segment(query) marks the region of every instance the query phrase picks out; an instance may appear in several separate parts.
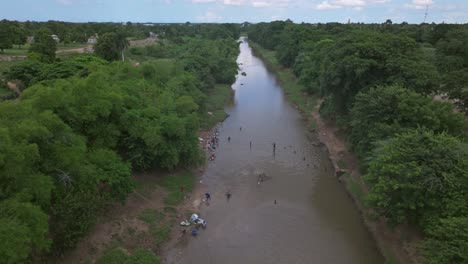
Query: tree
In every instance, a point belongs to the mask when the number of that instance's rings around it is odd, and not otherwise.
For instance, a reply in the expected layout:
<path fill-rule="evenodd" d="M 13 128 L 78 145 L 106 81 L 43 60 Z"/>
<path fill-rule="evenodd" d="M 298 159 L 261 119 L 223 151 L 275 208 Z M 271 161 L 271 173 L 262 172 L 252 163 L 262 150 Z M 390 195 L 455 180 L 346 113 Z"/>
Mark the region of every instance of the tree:
<path fill-rule="evenodd" d="M 51 37 L 51 33 L 52 34 L 50 30 L 46 28 L 41 28 L 36 34 L 34 39 L 34 43 L 31 46 L 29 50 L 30 53 L 34 53 L 39 54 L 39 59 L 40 61 L 49 63 L 55 61 L 56 44 L 55 40 Z"/>
<path fill-rule="evenodd" d="M 4 263 L 19 263 L 24 262 L 32 251 L 32 249 L 36 249 L 38 253 L 49 248 L 50 242 L 47 237 L 48 229 L 47 216 L 39 207 L 35 206 L 30 203 L 20 202 L 16 200 L 5 200 L 0 203 L 0 246 L 0 256 Z"/>
<path fill-rule="evenodd" d="M 121 52 L 122 60 L 123 61 L 125 61 L 124 52 L 125 49 L 129 47 L 129 43 L 124 32 L 120 31 L 116 33 L 116 48 Z"/>
<path fill-rule="evenodd" d="M 114 33 L 105 33 L 99 37 L 98 41 L 94 46 L 94 50 L 97 55 L 109 61 L 111 61 L 118 60 L 120 51 L 117 47 L 117 35 Z"/>
<path fill-rule="evenodd" d="M 436 134 L 421 127 L 396 136 L 380 143 L 373 153 L 370 159 L 368 173 L 364 178 L 371 188 L 367 199 L 380 215 L 384 216 L 392 223 L 402 223 L 408 221 L 418 224 L 424 228 L 439 218 L 460 216 L 467 213 L 468 207 L 468 148 L 456 138 L 450 136 L 444 133 Z"/>
<path fill-rule="evenodd" d="M 116 33 L 110 32 L 112 33 L 106 33 L 99 37 L 98 41 L 94 47 L 96 54 L 101 57 L 109 61 L 117 60 L 121 54 L 123 61 L 124 59 L 124 51 L 129 45 L 129 44 L 123 32 Z"/>
<path fill-rule="evenodd" d="M 423 251 L 428 264 L 440 264 L 463 263 L 468 263 L 468 251 L 466 250 L 468 247 L 468 216 L 462 217 L 454 217 L 441 219 L 426 229 L 426 232 L 428 237 L 423 243 Z"/>
<path fill-rule="evenodd" d="M 0 22 L 0 49 L 1 53 L 3 53 L 5 48 L 6 49 L 12 48 L 13 41 L 13 37 L 11 33 L 11 31 L 7 24 L 3 22 Z"/>
<path fill-rule="evenodd" d="M 330 50 L 329 54 L 322 54 L 326 57 L 323 61 L 321 74 L 319 78 L 321 90 L 326 94 L 333 94 L 337 111 L 341 114 L 347 114 L 352 105 L 354 97 L 360 90 L 365 90 L 373 86 L 394 83 L 399 83 L 411 89 L 421 93 L 430 94 L 438 88 L 437 72 L 435 67 L 424 61 L 421 53 L 414 40 L 407 37 L 387 33 L 373 32 L 361 32 L 357 31 L 339 39 Z"/>
<path fill-rule="evenodd" d="M 445 34 L 444 38 L 438 41 L 436 51 L 437 65 L 439 70 L 442 74 L 442 85 L 441 90 L 449 95 L 450 98 L 454 99 L 461 110 L 468 112 L 468 30 L 466 29 L 454 29 L 449 31 Z"/>
<path fill-rule="evenodd" d="M 27 40 L 27 36 L 26 31 L 23 27 L 19 26 L 15 26 L 14 28 L 13 26 L 13 44 L 20 46 L 20 47 L 25 44 Z"/>
<path fill-rule="evenodd" d="M 452 104 L 434 101 L 430 98 L 419 94 L 413 91 L 406 89 L 399 85 L 389 85 L 387 86 L 379 86 L 366 91 L 362 91 L 356 96 L 354 104 L 351 111 L 351 129 L 350 140 L 353 144 L 353 148 L 363 157 L 367 155 L 372 149 L 374 142 L 392 137 L 396 133 L 401 133 L 409 129 L 413 129 L 419 127 L 424 127 L 428 129 L 439 133 L 446 132 L 455 136 L 463 136 L 467 127 L 463 114 L 454 112 Z"/>

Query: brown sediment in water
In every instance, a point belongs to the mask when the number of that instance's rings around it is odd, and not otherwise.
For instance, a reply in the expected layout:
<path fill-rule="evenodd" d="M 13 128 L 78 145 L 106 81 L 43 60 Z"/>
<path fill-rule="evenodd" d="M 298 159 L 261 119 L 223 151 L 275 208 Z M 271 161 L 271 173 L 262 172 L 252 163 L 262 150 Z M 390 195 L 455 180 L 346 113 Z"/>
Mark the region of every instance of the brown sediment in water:
<path fill-rule="evenodd" d="M 242 86 L 239 80 L 233 86 L 236 91 L 235 105 L 227 109 L 231 116 L 220 126 L 220 134 L 233 137 L 231 141 L 221 140 L 216 160 L 208 164 L 195 189 L 195 196 L 201 197 L 206 190 L 214 197 L 208 206 L 203 203 L 188 205 L 198 209 L 202 218 L 208 221 L 208 226 L 195 238 L 190 236 L 167 243 L 163 263 L 347 263 L 366 264 L 383 263 L 383 258 L 379 253 L 371 236 L 364 225 L 359 214 L 335 177 L 333 164 L 329 159 L 328 154 L 320 144 L 316 144 L 317 136 L 306 131 L 302 116 L 285 99 L 281 88 L 259 59 L 252 55 L 248 44 L 243 41 L 238 62 L 245 66 L 246 76 L 242 78 Z M 258 184 L 259 172 L 263 172 L 272 179 Z M 233 193 L 228 202 L 225 196 L 226 189 Z M 276 152 L 271 148 L 274 141 L 277 145 Z M 249 144 L 251 139 L 253 143 L 251 150 Z"/>

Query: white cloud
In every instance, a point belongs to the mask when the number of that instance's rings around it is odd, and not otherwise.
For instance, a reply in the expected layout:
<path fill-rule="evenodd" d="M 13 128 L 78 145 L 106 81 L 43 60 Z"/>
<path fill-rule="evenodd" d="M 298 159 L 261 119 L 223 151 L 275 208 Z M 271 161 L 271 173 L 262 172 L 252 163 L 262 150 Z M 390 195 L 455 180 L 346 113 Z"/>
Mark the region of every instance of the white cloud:
<path fill-rule="evenodd" d="M 319 10 L 323 10 L 336 9 L 341 8 L 341 6 L 335 5 L 328 2 L 330 1 L 323 1 L 323 2 L 317 5 L 316 6 L 315 8 Z"/>
<path fill-rule="evenodd" d="M 320 10 L 325 10 L 343 8 L 351 8 L 359 11 L 364 9 L 367 5 L 374 4 L 381 4 L 390 2 L 392 0 L 325 0 L 315 6 L 315 9 Z"/>
<path fill-rule="evenodd" d="M 206 14 L 201 15 L 196 17 L 196 20 L 200 22 L 220 22 L 222 19 L 222 17 L 211 11 L 208 11 L 204 13 Z"/>
<path fill-rule="evenodd" d="M 57 3 L 64 5 L 69 5 L 73 4 L 73 1 L 71 0 L 56 0 Z"/>
<path fill-rule="evenodd" d="M 253 1 L 252 4 L 253 7 L 269 7 L 271 6 L 271 2 L 263 1 Z"/>
<path fill-rule="evenodd" d="M 222 5 L 239 6 L 250 6 L 258 8 L 267 7 L 286 7 L 293 1 L 291 0 L 191 0 L 192 3 L 217 3 Z"/>
<path fill-rule="evenodd" d="M 216 0 L 192 0 L 192 3 L 209 3 L 216 2 Z"/>
<path fill-rule="evenodd" d="M 434 1 L 432 0 L 412 0 L 411 3 L 405 5 L 406 8 L 415 9 L 419 9 L 419 10 L 427 8 L 426 7 L 426 6 L 434 4 Z"/>
<path fill-rule="evenodd" d="M 244 0 L 223 0 L 223 4 L 228 5 L 232 5 L 239 6 L 243 4 L 244 2 Z"/>

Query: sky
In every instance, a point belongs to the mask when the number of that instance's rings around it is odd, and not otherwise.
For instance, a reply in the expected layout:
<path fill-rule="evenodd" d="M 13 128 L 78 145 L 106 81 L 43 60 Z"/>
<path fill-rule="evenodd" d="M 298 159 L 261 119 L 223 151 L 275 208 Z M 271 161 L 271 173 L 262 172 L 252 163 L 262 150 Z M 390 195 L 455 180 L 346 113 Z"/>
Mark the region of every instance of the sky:
<path fill-rule="evenodd" d="M 246 21 L 255 23 L 290 19 L 296 23 L 337 22 L 344 23 L 348 22 L 381 23 L 390 18 L 395 23 L 400 23 L 404 21 L 411 23 L 423 23 L 427 7 L 427 15 L 426 22 L 447 23 L 468 23 L 468 0 L 0 0 L 0 19 L 4 19 L 24 21 L 28 20 L 37 21 L 57 20 L 75 22 L 127 22 L 154 22 L 165 23 L 190 22 L 194 23 L 205 22 L 213 22 L 217 23 L 230 22 L 238 23 Z"/>

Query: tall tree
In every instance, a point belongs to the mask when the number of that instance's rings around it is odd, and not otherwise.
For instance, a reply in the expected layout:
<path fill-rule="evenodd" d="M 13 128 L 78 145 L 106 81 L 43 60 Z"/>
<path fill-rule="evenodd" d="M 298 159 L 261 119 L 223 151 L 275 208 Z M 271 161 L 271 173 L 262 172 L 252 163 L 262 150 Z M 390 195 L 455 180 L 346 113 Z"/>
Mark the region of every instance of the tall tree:
<path fill-rule="evenodd" d="M 7 24 L 7 23 L 2 21 L 1 23 L 0 21 L 0 50 L 2 54 L 4 51 L 4 49 L 8 49 L 12 47 L 13 41 L 13 37 L 10 28 Z"/>
<path fill-rule="evenodd" d="M 126 34 L 122 31 L 120 31 L 116 33 L 116 48 L 121 52 L 122 60 L 123 61 L 125 61 L 124 52 L 129 46 L 129 42 L 126 37 Z"/>
<path fill-rule="evenodd" d="M 128 42 L 126 39 L 124 34 L 111 32 L 112 33 L 106 33 L 99 37 L 98 42 L 94 46 L 95 53 L 99 56 L 109 61 L 119 60 L 119 56 L 122 56 L 122 60 L 124 60 L 123 53 L 125 48 L 128 47 Z"/>
<path fill-rule="evenodd" d="M 56 42 L 51 36 L 51 34 L 52 34 L 50 30 L 46 28 L 41 28 L 37 33 L 34 38 L 34 42 L 31 46 L 29 50 L 30 53 L 37 54 L 39 55 L 39 60 L 43 62 L 53 62 L 55 59 L 55 55 L 57 43 Z"/>

